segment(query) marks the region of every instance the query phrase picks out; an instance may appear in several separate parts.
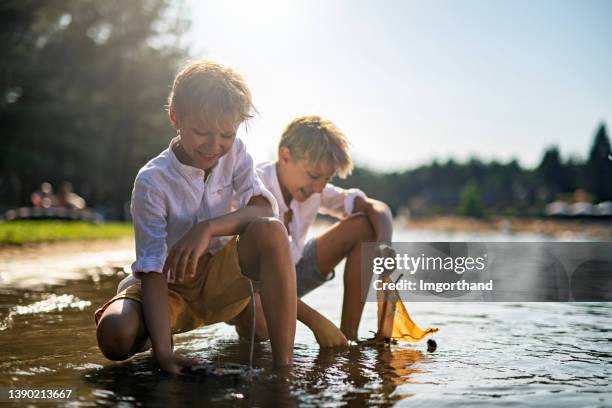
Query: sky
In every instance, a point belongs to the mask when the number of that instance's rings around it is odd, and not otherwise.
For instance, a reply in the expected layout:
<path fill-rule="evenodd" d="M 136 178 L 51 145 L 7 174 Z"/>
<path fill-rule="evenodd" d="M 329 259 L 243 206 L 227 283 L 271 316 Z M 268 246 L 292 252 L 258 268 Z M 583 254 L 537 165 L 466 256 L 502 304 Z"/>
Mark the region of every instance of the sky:
<path fill-rule="evenodd" d="M 332 120 L 348 137 L 356 164 L 383 171 L 414 168 L 435 159 L 464 161 L 473 156 L 486 160 L 518 160 L 522 166 L 536 167 L 546 147 L 557 144 L 563 157 L 585 158 L 599 123 L 605 122 L 610 135 L 612 115 L 612 0 L 518 0 L 372 1 L 278 0 L 187 0 L 185 12 L 193 22 L 187 39 L 193 56 L 210 58 L 231 66 L 243 75 L 250 88 L 259 114 L 240 135 L 256 162 L 275 159 L 280 133 L 296 115 L 317 114 Z"/>

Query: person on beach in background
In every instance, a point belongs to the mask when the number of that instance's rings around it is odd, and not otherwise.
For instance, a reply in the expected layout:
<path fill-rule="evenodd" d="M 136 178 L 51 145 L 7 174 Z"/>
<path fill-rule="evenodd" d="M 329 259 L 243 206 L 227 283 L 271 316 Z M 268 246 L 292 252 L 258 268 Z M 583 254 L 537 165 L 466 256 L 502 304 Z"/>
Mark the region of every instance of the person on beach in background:
<path fill-rule="evenodd" d="M 48 208 L 55 207 L 58 202 L 57 196 L 54 194 L 54 190 L 50 182 L 43 182 L 39 190 L 34 191 L 31 195 L 31 200 L 33 208 Z"/>
<path fill-rule="evenodd" d="M 256 175 L 252 160 L 236 133 L 239 126 L 249 118 L 254 110 L 250 92 L 241 76 L 230 68 L 205 60 L 198 60 L 187 65 L 175 78 L 169 98 L 168 114 L 177 135 L 170 142 L 169 147 L 143 167 L 136 177 L 131 202 L 136 248 L 136 260 L 132 265 L 132 274 L 119 284 L 118 293 L 95 312 L 98 345 L 103 354 L 111 360 L 124 360 L 151 347 L 160 366 L 168 372 L 179 373 L 183 368 L 197 364 L 197 360 L 173 353 L 172 334 L 188 331 L 203 325 L 231 321 L 241 333 L 250 331 L 250 279 L 257 281 L 266 330 L 271 340 L 273 361 L 276 366 L 291 365 L 295 333 L 297 309 L 295 271 L 290 259 L 290 249 L 285 227 L 274 216 L 277 204 Z"/>
<path fill-rule="evenodd" d="M 372 273 L 361 275 L 361 264 L 362 242 L 375 242 L 375 256 L 396 256 L 391 246 L 392 232 L 392 216 L 389 207 L 382 202 L 369 198 L 359 189 L 342 189 L 329 182 L 335 176 L 345 177 L 352 171 L 353 165 L 349 152 L 349 144 L 342 132 L 330 121 L 318 116 L 302 116 L 294 119 L 286 128 L 280 139 L 277 161 L 259 164 L 256 171 L 266 187 L 275 197 L 278 203 L 280 219 L 288 230 L 292 260 L 295 265 L 297 276 L 297 294 L 300 298 L 334 277 L 334 268 L 345 258 L 344 293 L 340 331 L 350 340 L 357 340 L 359 324 L 364 306 L 362 299 L 362 278 L 367 286 Z M 317 237 L 306 242 L 307 232 L 315 221 L 317 214 L 332 215 L 340 220 Z"/>
<path fill-rule="evenodd" d="M 66 208 L 77 209 L 84 209 L 86 206 L 86 202 L 84 198 L 75 193 L 72 183 L 65 181 L 61 183 L 59 192 L 57 194 L 57 202 L 58 206 Z"/>

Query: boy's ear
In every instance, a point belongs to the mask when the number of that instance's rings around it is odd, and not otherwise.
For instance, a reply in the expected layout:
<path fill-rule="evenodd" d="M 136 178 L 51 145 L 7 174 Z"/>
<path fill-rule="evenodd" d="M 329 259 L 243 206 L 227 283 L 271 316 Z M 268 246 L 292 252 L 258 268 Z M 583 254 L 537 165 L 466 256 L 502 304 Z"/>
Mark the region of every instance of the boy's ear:
<path fill-rule="evenodd" d="M 178 129 L 178 123 L 177 116 L 174 110 L 170 110 L 169 113 L 170 120 L 172 125 L 175 130 Z"/>
<path fill-rule="evenodd" d="M 284 163 L 286 163 L 292 158 L 290 150 L 285 146 L 280 146 L 278 154 L 280 162 L 281 161 Z"/>

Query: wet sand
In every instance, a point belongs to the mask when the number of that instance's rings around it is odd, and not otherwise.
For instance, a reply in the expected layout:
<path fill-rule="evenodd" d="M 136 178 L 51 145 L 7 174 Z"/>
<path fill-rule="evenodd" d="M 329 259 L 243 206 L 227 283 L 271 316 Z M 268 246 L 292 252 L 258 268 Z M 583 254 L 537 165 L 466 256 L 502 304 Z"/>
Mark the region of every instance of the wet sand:
<path fill-rule="evenodd" d="M 99 274 L 107 275 L 115 274 L 114 268 L 120 267 L 127 273 L 134 256 L 134 243 L 132 237 L 127 238 L 65 241 L 56 241 L 45 243 L 38 243 L 21 246 L 8 246 L 0 247 L 0 288 L 22 288 L 39 289 L 49 285 L 61 285 L 76 279 L 82 279 L 87 276 L 95 277 Z"/>

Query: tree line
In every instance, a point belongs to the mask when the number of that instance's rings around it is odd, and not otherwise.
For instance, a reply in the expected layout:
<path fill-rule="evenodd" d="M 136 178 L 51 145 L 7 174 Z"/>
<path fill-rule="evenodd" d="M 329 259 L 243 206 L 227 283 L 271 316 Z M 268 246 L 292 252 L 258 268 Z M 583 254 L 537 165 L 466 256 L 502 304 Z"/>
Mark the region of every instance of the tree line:
<path fill-rule="evenodd" d="M 600 123 L 585 161 L 574 158 L 562 159 L 558 146 L 552 146 L 546 149 L 538 166 L 533 169 L 522 168 L 516 160 L 505 162 L 491 161 L 486 163 L 474 157 L 465 163 L 459 163 L 452 159 L 442 163 L 437 161 L 409 170 L 384 174 L 359 166 L 347 180 L 338 180 L 337 184 L 343 186 L 358 186 L 370 195 L 387 202 L 395 213 L 406 207 L 416 214 L 457 213 L 480 216 L 488 214 L 523 215 L 540 215 L 546 204 L 556 200 L 573 201 L 576 190 L 583 190 L 590 201 L 599 202 L 612 200 L 612 160 L 610 142 L 605 123 Z"/>

